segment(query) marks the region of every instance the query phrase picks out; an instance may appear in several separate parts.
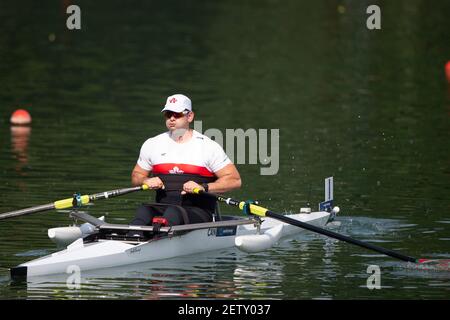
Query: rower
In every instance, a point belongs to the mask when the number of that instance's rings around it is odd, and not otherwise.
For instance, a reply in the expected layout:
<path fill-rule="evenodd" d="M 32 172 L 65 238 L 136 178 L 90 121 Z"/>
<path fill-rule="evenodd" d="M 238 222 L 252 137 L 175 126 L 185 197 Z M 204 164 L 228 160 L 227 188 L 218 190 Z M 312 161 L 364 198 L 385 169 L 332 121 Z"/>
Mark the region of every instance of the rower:
<path fill-rule="evenodd" d="M 131 179 L 134 186 L 145 184 L 151 189 L 156 190 L 155 203 L 144 204 L 138 208 L 135 218 L 131 221 L 130 225 L 151 225 L 154 217 L 162 217 L 166 219 L 169 225 L 176 225 L 207 222 L 212 221 L 217 205 L 216 199 L 203 195 L 193 194 L 194 188 L 216 193 L 223 193 L 239 188 L 241 184 L 241 179 L 237 169 L 219 144 L 208 137 L 190 128 L 195 116 L 191 101 L 186 95 L 176 94 L 167 98 L 166 103 L 162 111 L 168 131 L 146 140 L 140 150 L 139 158 L 132 172 Z"/>

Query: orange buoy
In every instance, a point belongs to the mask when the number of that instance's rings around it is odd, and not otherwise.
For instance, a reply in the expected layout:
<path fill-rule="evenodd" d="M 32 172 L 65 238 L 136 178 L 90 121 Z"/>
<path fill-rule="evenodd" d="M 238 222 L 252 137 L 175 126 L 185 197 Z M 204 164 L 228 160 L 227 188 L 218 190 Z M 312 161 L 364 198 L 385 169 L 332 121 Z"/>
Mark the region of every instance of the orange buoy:
<path fill-rule="evenodd" d="M 31 115 L 26 110 L 22 109 L 17 109 L 11 116 L 10 121 L 12 124 L 19 125 L 26 125 L 31 123 L 32 119 L 31 120 Z"/>
<path fill-rule="evenodd" d="M 450 84 L 450 61 L 448 61 L 445 66 L 445 71 L 447 80 Z"/>

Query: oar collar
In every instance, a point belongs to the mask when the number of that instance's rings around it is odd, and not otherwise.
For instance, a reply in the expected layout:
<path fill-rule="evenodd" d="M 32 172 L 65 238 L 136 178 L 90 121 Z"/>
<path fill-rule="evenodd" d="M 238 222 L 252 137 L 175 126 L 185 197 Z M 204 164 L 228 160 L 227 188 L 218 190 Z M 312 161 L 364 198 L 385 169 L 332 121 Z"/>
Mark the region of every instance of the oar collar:
<path fill-rule="evenodd" d="M 246 215 L 250 215 L 251 213 L 250 206 L 251 204 L 256 205 L 258 204 L 258 201 L 252 200 L 246 200 L 243 205 L 242 210 Z"/>
<path fill-rule="evenodd" d="M 81 207 L 83 205 L 81 195 L 80 193 L 77 193 L 73 195 L 73 199 L 72 203 L 73 207 Z"/>

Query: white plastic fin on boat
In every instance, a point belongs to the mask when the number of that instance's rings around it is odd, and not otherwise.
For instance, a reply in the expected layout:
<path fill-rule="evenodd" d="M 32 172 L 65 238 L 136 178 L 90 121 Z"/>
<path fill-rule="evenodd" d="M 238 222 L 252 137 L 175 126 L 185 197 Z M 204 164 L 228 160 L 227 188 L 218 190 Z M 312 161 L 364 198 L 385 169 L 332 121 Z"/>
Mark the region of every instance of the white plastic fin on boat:
<path fill-rule="evenodd" d="M 59 245 L 62 245 L 71 243 L 75 240 L 82 237 L 82 232 L 80 227 L 72 226 L 74 227 L 68 227 L 52 228 L 48 230 L 48 237 L 54 242 Z"/>
<path fill-rule="evenodd" d="M 283 223 L 271 228 L 262 234 L 249 235 L 237 236 L 235 239 L 235 246 L 240 250 L 249 253 L 258 252 L 263 251 L 272 247 L 281 237 L 283 228 Z"/>
<path fill-rule="evenodd" d="M 53 242 L 59 246 L 66 246 L 71 243 L 78 239 L 86 236 L 95 232 L 95 226 L 89 223 L 85 223 L 79 226 L 61 227 L 48 229 L 48 236 Z M 104 221 L 104 216 L 98 218 Z"/>

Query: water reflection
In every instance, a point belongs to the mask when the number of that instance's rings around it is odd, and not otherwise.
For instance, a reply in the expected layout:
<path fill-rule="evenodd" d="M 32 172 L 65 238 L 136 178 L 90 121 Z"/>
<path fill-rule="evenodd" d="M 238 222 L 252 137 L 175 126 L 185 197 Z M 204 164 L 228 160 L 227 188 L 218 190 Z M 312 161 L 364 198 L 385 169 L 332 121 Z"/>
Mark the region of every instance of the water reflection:
<path fill-rule="evenodd" d="M 48 298 L 53 299 L 60 297 L 67 297 L 83 299 L 90 298 L 105 298 L 174 299 L 207 297 L 222 298 L 238 298 L 236 291 L 236 285 L 233 280 L 233 275 L 237 267 L 236 262 L 236 252 L 230 249 L 223 252 L 189 256 L 159 261 L 105 269 L 82 272 L 81 287 L 78 291 L 68 289 L 66 283 L 68 275 L 58 275 L 30 278 L 26 285 L 29 299 L 46 294 Z M 58 296 L 54 295 L 57 290 Z"/>
<path fill-rule="evenodd" d="M 273 260 L 270 253 L 262 253 L 252 259 L 253 263 L 248 263 L 248 261 L 244 261 L 238 264 L 234 270 L 233 275 L 233 283 L 235 287 L 235 292 L 239 297 L 256 298 L 267 298 L 269 291 L 275 289 L 279 292 L 271 298 L 283 295 L 282 290 L 279 290 L 284 279 L 284 264 Z"/>
<path fill-rule="evenodd" d="M 12 125 L 10 130 L 11 132 L 11 145 L 12 153 L 17 161 L 16 163 L 15 170 L 19 175 L 24 176 L 27 174 L 21 169 L 28 164 L 28 146 L 31 133 L 31 127 L 27 126 L 16 126 Z"/>

